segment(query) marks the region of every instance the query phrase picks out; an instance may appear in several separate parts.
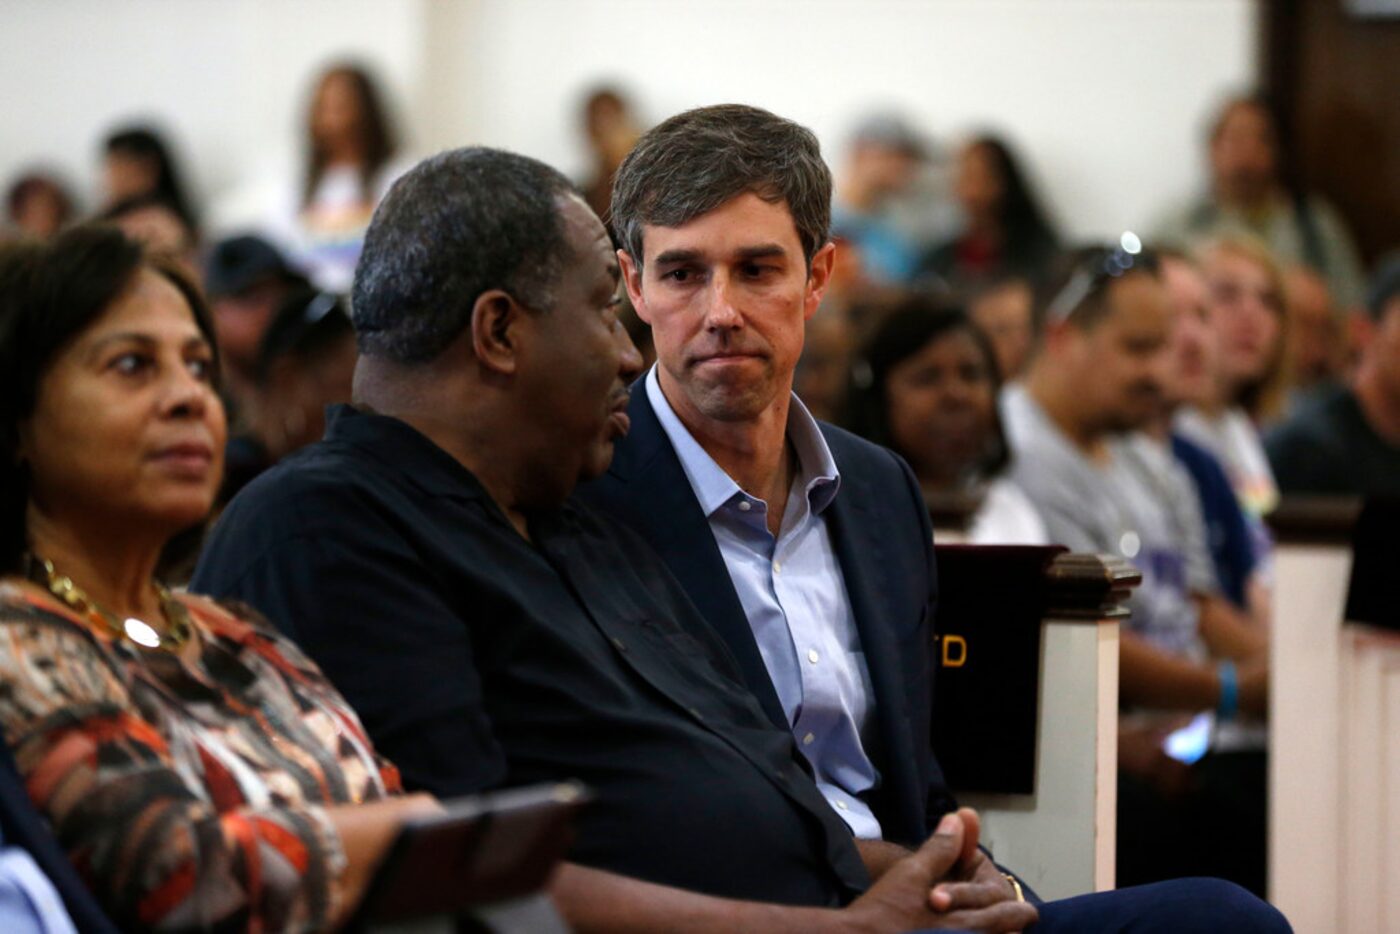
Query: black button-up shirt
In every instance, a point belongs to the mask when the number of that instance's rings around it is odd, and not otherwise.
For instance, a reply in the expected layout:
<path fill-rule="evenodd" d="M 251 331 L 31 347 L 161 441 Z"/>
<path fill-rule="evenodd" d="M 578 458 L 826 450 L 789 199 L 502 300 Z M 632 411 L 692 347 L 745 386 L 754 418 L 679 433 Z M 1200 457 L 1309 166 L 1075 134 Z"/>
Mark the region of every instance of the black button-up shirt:
<path fill-rule="evenodd" d="M 845 903 L 869 883 L 846 825 L 831 811 L 802 765 L 790 734 L 775 728 L 742 683 L 736 664 L 650 548 L 634 534 L 578 503 L 529 517 L 530 543 L 522 538 L 474 477 L 460 463 L 403 422 L 341 406 L 332 412 L 325 439 L 259 478 L 237 497 L 221 518 L 201 559 L 192 590 L 245 601 L 263 612 L 306 649 L 356 708 L 381 752 L 398 764 L 408 785 L 446 796 L 540 781 L 579 778 L 598 794 L 581 819 L 573 859 L 585 865 L 716 895 L 813 906 Z"/>

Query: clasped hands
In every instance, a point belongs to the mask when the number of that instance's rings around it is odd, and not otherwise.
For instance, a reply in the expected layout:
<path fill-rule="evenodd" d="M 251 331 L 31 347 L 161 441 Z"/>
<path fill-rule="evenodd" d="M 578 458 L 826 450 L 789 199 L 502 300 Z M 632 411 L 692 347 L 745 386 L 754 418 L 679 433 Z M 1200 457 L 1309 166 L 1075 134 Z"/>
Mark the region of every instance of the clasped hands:
<path fill-rule="evenodd" d="M 914 929 L 951 929 L 982 932 L 1019 932 L 1039 919 L 1035 907 L 1019 900 L 1017 891 L 979 847 L 980 819 L 975 811 L 964 808 L 944 816 L 933 835 L 916 851 L 892 865 L 867 892 L 850 907 L 857 912 L 867 913 L 871 931 L 906 931 Z"/>

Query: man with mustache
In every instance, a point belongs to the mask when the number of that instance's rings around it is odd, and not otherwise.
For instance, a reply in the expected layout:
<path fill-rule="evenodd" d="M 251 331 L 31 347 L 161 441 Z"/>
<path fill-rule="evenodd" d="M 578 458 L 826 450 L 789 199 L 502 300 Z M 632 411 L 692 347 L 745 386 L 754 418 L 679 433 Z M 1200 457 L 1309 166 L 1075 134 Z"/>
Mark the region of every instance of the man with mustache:
<path fill-rule="evenodd" d="M 931 621 L 935 591 L 931 529 L 917 483 L 907 465 L 892 453 L 813 419 L 791 388 L 805 330 L 830 280 L 834 249 L 829 236 L 831 180 L 814 135 L 804 128 L 759 108 L 721 104 L 676 115 L 644 134 L 615 177 L 611 216 L 624 280 L 636 312 L 651 325 L 659 364 L 632 387 L 630 436 L 620 443 L 609 472 L 581 493 L 642 533 L 727 645 L 775 728 L 790 732 L 826 800 L 847 825 L 872 873 L 899 863 L 953 804 L 929 745 Z M 1151 918 L 1176 930 L 1214 930 L 1222 909 L 1263 925 L 1274 913 L 1251 898 L 1226 910 L 1220 904 L 1244 893 L 1199 882 L 1045 903 L 1037 929 L 1114 930 L 1133 919 Z M 978 884 L 992 902 L 1013 902 L 1022 892 L 985 857 L 949 876 Z M 1190 891 L 1201 913 L 1168 906 L 1167 890 Z"/>
<path fill-rule="evenodd" d="M 1120 727 L 1119 880 L 1127 885 L 1187 874 L 1219 874 L 1264 893 L 1263 762 L 1257 746 L 1243 759 L 1207 757 L 1190 773 L 1163 753 L 1163 719 L 1143 719 L 1136 711 L 1215 712 L 1221 725 L 1241 714 L 1264 715 L 1267 705 L 1267 638 L 1221 599 L 1204 544 L 1196 492 L 1165 445 L 1142 434 L 1165 414 L 1173 361 L 1171 342 L 1179 313 L 1162 279 L 1156 255 L 1136 248 L 1088 248 L 1066 256 L 1047 281 L 1041 297 L 1043 332 L 1023 384 L 1009 389 L 1003 399 L 1007 431 L 1014 450 L 1013 475 L 1044 517 L 1051 539 L 1075 550 L 1120 555 L 1141 569 L 1144 580 L 1129 602 L 1133 614 L 1120 635 L 1120 702 L 1133 713 Z M 1198 846 L 1203 833 L 1219 834 L 1222 844 L 1206 849 Z M 1208 784 L 1219 792 L 1202 797 L 1195 786 Z"/>

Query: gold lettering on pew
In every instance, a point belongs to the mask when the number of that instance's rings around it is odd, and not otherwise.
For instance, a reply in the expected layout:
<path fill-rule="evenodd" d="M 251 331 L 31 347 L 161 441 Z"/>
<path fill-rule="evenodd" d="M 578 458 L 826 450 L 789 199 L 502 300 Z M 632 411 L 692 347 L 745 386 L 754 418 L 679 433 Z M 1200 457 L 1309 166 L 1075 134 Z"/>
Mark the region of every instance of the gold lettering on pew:
<path fill-rule="evenodd" d="M 944 634 L 941 641 L 942 666 L 951 668 L 962 667 L 967 662 L 967 642 L 963 637 L 953 634 Z"/>

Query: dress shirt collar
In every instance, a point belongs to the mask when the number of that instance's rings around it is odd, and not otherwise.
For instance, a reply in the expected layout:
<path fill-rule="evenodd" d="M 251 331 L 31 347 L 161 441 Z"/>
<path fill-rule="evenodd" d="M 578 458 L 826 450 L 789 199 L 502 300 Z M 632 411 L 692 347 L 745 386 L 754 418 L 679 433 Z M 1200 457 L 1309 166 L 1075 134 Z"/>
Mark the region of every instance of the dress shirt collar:
<path fill-rule="evenodd" d="M 653 366 L 644 379 L 648 400 L 674 448 L 703 512 L 707 518 L 737 497 L 753 500 L 714 460 L 693 437 L 677 416 L 659 385 L 658 366 Z M 799 466 L 799 484 L 806 494 L 813 514 L 822 513 L 835 497 L 840 486 L 840 475 L 833 457 L 816 421 L 798 397 L 792 394 L 785 433 L 797 455 Z"/>

